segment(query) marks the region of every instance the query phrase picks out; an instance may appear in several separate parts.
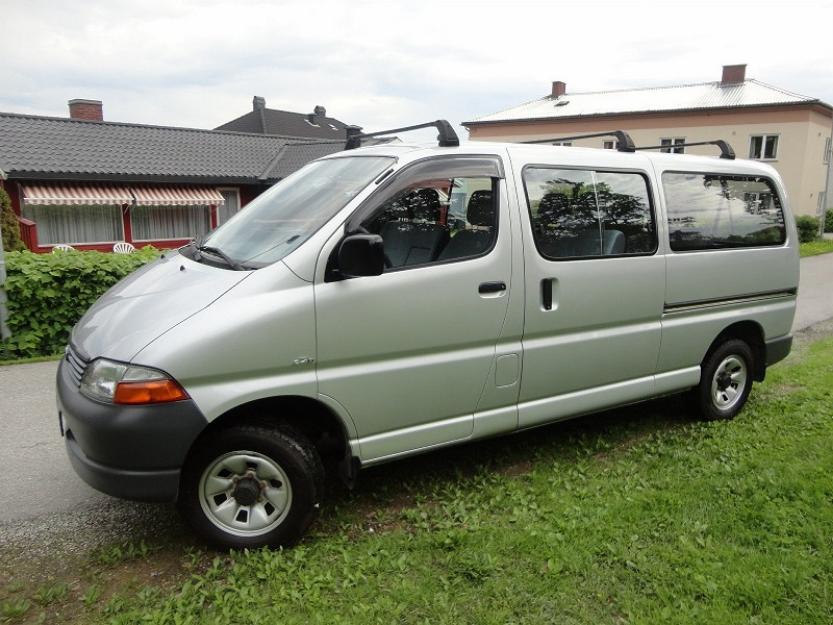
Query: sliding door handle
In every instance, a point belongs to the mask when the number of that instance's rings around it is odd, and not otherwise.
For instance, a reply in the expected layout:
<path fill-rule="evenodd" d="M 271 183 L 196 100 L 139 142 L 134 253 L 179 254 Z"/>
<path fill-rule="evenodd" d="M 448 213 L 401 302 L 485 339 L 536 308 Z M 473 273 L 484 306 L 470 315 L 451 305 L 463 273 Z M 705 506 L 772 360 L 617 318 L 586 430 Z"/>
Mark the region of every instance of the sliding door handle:
<path fill-rule="evenodd" d="M 495 293 L 505 291 L 507 288 L 506 283 L 501 281 L 496 281 L 492 282 L 484 282 L 479 285 L 478 292 L 481 294 Z"/>

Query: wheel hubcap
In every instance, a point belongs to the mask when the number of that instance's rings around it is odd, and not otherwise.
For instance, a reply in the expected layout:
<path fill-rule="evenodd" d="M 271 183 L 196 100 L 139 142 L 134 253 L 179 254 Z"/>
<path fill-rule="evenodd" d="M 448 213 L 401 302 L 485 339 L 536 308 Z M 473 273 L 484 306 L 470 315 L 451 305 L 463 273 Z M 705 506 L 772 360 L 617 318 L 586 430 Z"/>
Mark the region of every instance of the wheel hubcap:
<path fill-rule="evenodd" d="M 740 401 L 746 387 L 748 376 L 747 368 L 743 359 L 734 355 L 730 355 L 723 360 L 717 368 L 712 381 L 711 388 L 712 397 L 715 404 L 719 409 L 724 410 L 732 408 Z"/>
<path fill-rule="evenodd" d="M 276 461 L 258 452 L 246 451 L 235 451 L 220 456 L 211 463 L 202 474 L 199 487 L 200 504 L 207 518 L 216 526 L 226 532 L 239 536 L 255 536 L 264 534 L 275 528 L 284 520 L 290 509 L 292 501 L 291 485 L 285 472 Z"/>

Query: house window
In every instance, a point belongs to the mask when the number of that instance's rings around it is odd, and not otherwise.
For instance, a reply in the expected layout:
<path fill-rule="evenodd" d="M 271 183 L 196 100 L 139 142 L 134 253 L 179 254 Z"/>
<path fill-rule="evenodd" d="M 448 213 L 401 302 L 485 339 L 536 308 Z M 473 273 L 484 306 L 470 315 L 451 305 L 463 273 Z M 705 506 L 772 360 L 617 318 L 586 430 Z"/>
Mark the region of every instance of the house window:
<path fill-rule="evenodd" d="M 826 191 L 820 191 L 818 195 L 818 202 L 817 211 L 820 215 L 824 214 L 826 206 L 825 205 L 826 195 Z"/>
<path fill-rule="evenodd" d="M 610 141 L 604 141 L 603 144 L 603 148 L 606 149 L 618 149 L 618 142 Z"/>
<path fill-rule="evenodd" d="M 225 201 L 223 205 L 218 207 L 218 225 L 222 225 L 230 218 L 240 210 L 240 198 L 238 189 L 234 188 L 220 188 L 219 190 Z"/>
<path fill-rule="evenodd" d="M 38 243 L 43 245 L 112 243 L 124 239 L 122 216 L 122 209 L 120 205 L 31 205 L 24 203 L 22 212 L 24 218 L 34 221 L 37 225 Z"/>
<path fill-rule="evenodd" d="M 752 135 L 750 142 L 749 159 L 772 160 L 777 159 L 778 135 Z"/>
<path fill-rule="evenodd" d="M 686 149 L 681 145 L 685 143 L 685 138 L 678 137 L 676 138 L 663 138 L 659 141 L 662 147 L 660 151 L 664 153 L 673 153 L 682 154 Z M 681 146 L 679 147 L 673 147 L 675 146 Z"/>
<path fill-rule="evenodd" d="M 823 160 L 824 164 L 829 163 L 831 154 L 831 137 L 827 137 L 825 141 L 825 145 L 824 149 Z"/>
<path fill-rule="evenodd" d="M 573 145 L 571 141 L 557 141 L 552 143 L 553 146 L 560 146 L 569 147 Z"/>
<path fill-rule="evenodd" d="M 211 228 L 210 219 L 210 208 L 206 205 L 200 206 L 136 206 L 131 209 L 131 219 L 133 239 L 139 241 L 184 240 L 198 237 L 208 234 Z"/>

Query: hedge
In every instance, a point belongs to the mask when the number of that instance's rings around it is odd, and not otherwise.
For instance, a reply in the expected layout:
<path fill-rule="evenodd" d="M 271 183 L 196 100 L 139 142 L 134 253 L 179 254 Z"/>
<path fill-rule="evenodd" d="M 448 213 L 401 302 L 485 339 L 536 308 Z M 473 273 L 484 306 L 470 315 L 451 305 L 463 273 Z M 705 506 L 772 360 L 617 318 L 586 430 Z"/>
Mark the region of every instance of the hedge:
<path fill-rule="evenodd" d="M 802 243 L 812 242 L 818 238 L 819 223 L 819 219 L 815 217 L 804 215 L 796 217 L 796 224 L 798 232 L 799 240 Z"/>
<path fill-rule="evenodd" d="M 58 354 L 66 345 L 71 328 L 100 295 L 132 271 L 158 257 L 159 251 L 151 247 L 146 247 L 133 254 L 116 254 L 97 252 L 67 252 L 51 254 L 37 254 L 26 251 L 5 254 L 7 277 L 5 287 L 8 299 L 9 325 L 12 337 L 3 343 L 0 358 L 18 358 Z"/>
<path fill-rule="evenodd" d="M 833 233 L 833 208 L 828 208 L 826 212 L 825 219 L 825 223 L 824 232 L 829 233 Z"/>
<path fill-rule="evenodd" d="M 7 193 L 4 189 L 0 188 L 0 231 L 2 231 L 3 250 L 7 252 L 23 250 L 25 247 L 20 237 L 20 231 L 17 218 L 13 212 L 11 206 L 11 201 Z"/>

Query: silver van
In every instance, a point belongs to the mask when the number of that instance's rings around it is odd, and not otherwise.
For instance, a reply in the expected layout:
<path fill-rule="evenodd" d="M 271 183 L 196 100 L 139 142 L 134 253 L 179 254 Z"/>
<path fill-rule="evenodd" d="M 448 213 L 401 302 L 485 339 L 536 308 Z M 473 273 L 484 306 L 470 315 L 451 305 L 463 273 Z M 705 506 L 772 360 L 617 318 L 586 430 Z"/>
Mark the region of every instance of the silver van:
<path fill-rule="evenodd" d="M 439 121 L 439 145 L 382 144 L 357 148 L 364 136 L 351 131 L 346 150 L 311 163 L 272 187 L 203 241 L 183 247 L 138 270 L 107 292 L 76 325 L 56 379 L 61 429 L 74 470 L 93 487 L 112 495 L 136 500 L 176 501 L 197 534 L 219 546 L 290 545 L 306 531 L 318 511 L 325 473 L 353 483 L 360 468 L 459 443 L 516 431 L 685 390 L 705 419 L 731 419 L 744 406 L 754 381 L 789 353 L 799 274 L 796 230 L 780 178 L 770 165 L 734 159 L 729 146 L 717 140 L 723 158 L 640 151 L 621 131 L 617 150 L 518 144 L 470 143 L 460 146 L 447 122 Z"/>

